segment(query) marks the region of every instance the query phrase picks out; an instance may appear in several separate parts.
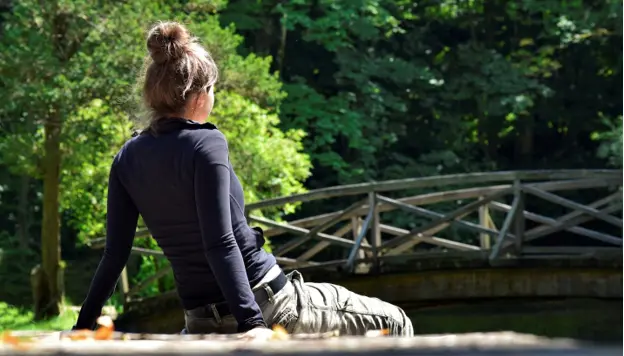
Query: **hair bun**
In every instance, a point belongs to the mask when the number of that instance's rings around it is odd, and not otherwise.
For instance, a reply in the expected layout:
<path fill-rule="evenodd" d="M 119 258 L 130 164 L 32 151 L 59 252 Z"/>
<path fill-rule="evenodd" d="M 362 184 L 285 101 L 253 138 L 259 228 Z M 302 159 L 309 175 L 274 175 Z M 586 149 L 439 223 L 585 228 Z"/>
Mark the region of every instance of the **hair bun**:
<path fill-rule="evenodd" d="M 191 37 L 187 29 L 182 24 L 175 22 L 161 22 L 152 27 L 149 32 L 147 40 L 147 48 L 153 61 L 157 64 L 162 64 L 181 57 L 187 52 L 187 45 L 190 43 Z"/>

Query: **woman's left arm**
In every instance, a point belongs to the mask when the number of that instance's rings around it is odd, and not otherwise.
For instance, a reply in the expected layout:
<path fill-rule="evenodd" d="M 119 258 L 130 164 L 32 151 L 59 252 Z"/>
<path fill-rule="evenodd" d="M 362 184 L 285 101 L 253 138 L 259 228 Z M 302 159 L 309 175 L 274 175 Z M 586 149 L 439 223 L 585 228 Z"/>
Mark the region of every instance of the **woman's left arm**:
<path fill-rule="evenodd" d="M 106 239 L 105 250 L 91 284 L 89 291 L 80 311 L 78 319 L 74 329 L 93 329 L 105 303 L 111 296 L 115 289 L 116 284 L 131 252 L 133 242 L 139 215 L 138 210 L 125 188 L 121 183 L 117 174 L 117 156 L 110 169 L 108 188 Z"/>

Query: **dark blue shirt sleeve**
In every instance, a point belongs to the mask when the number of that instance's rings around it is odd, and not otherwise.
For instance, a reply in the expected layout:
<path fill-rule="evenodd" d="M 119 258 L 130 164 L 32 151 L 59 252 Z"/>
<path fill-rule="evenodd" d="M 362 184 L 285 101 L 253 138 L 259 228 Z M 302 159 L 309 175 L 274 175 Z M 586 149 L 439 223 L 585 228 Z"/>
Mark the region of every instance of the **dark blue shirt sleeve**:
<path fill-rule="evenodd" d="M 108 191 L 106 227 L 107 232 L 104 253 L 91 283 L 89 291 L 80 311 L 77 322 L 73 329 L 93 329 L 104 305 L 114 291 L 121 272 L 126 264 L 131 251 L 139 215 L 138 210 L 124 187 L 119 180 L 114 162 L 110 170 Z"/>
<path fill-rule="evenodd" d="M 200 228 L 207 260 L 233 315 L 238 323 L 239 332 L 243 332 L 258 326 L 266 326 L 261 310 L 256 302 L 251 289 L 241 253 L 234 236 L 232 228 L 230 206 L 230 173 L 227 142 L 224 136 L 219 131 L 210 131 L 218 133 L 217 137 L 209 135 L 197 145 L 195 154 L 194 181 L 195 198 Z"/>

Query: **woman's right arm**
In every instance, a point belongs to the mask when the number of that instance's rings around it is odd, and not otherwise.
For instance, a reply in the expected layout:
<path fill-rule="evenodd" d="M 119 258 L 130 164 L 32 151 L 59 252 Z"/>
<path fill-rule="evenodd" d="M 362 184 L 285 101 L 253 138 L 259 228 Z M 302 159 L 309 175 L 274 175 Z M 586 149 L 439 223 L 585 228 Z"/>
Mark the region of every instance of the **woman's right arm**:
<path fill-rule="evenodd" d="M 195 169 L 194 184 L 196 205 L 205 253 L 211 269 L 235 319 L 238 323 L 238 331 L 243 332 L 259 327 L 267 327 L 262 314 L 252 292 L 241 253 L 233 234 L 230 211 L 230 174 L 227 143 L 224 136 L 219 131 L 211 131 L 220 134 L 217 138 L 211 136 L 198 145 L 195 154 Z"/>
<path fill-rule="evenodd" d="M 82 306 L 74 329 L 93 329 L 97 319 L 100 315 L 103 306 L 115 290 L 115 286 L 131 252 L 139 214 L 138 210 L 118 177 L 116 163 L 114 162 L 111 167 L 109 178 L 107 208 L 106 244 L 103 255 L 93 278 L 86 298 Z"/>

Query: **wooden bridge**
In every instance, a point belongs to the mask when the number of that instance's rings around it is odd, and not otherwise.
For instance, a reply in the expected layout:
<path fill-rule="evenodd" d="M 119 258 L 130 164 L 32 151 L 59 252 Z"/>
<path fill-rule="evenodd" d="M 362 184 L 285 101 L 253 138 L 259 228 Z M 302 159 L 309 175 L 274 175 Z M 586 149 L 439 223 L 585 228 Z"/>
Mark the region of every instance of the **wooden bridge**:
<path fill-rule="evenodd" d="M 420 307 L 445 300 L 520 298 L 616 298 L 621 309 L 622 287 L 622 170 L 553 170 L 476 173 L 415 178 L 332 187 L 253 203 L 246 206 L 249 225 L 261 227 L 273 246 L 273 253 L 285 270 L 298 269 L 308 280 L 334 282 L 366 295 L 374 296 L 405 306 Z M 147 286 L 170 273 L 170 269 L 162 269 L 143 282 L 130 288 L 125 270 L 120 281 L 120 291 L 126 304 L 125 320 L 133 320 L 129 329 L 148 329 L 155 332 L 174 332 L 181 327 L 182 317 L 177 299 L 173 292 L 150 298 L 136 298 L 137 294 Z M 279 211 L 289 210 L 319 200 L 328 200 L 341 209 L 315 216 L 289 221 L 279 220 Z M 162 251 L 133 248 L 136 254 L 162 256 Z M 135 237 L 144 238 L 150 236 L 146 230 L 140 230 Z M 101 247 L 103 240 L 97 240 L 92 247 Z"/>

